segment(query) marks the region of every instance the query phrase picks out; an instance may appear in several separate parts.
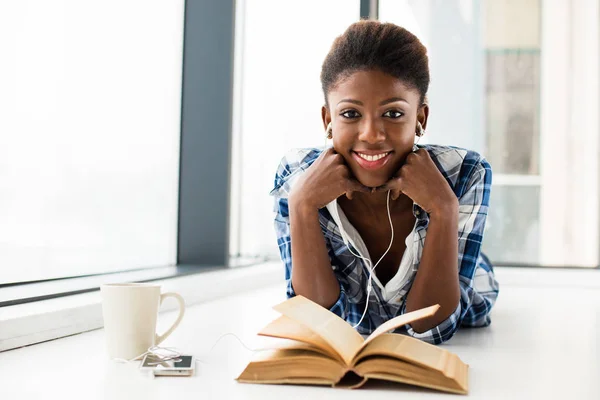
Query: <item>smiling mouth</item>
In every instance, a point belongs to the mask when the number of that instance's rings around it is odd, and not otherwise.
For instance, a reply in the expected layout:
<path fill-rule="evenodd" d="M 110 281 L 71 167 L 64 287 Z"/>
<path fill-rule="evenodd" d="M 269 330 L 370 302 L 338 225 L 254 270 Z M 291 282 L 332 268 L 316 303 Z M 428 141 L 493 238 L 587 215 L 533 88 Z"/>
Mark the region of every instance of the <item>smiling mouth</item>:
<path fill-rule="evenodd" d="M 374 170 L 378 169 L 382 167 L 387 163 L 390 158 L 391 151 L 387 152 L 383 152 L 375 154 L 369 154 L 358 152 L 353 151 L 352 156 L 362 168 L 369 170 Z"/>

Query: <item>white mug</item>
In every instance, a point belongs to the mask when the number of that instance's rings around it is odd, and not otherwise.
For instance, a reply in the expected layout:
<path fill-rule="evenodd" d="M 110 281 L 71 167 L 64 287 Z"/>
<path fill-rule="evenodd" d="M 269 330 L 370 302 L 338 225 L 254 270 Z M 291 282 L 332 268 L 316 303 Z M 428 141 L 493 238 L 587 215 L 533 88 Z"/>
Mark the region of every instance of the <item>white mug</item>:
<path fill-rule="evenodd" d="M 178 293 L 167 293 L 161 294 L 159 285 L 136 283 L 128 283 L 124 284 L 106 284 L 101 286 L 102 305 L 107 348 L 110 358 L 115 358 L 129 360 L 144 353 L 151 347 L 160 344 L 176 329 L 184 316 L 185 306 L 183 298 Z M 166 297 L 173 297 L 179 301 L 179 315 L 173 325 L 162 335 L 156 334 L 156 328 L 158 309 Z"/>

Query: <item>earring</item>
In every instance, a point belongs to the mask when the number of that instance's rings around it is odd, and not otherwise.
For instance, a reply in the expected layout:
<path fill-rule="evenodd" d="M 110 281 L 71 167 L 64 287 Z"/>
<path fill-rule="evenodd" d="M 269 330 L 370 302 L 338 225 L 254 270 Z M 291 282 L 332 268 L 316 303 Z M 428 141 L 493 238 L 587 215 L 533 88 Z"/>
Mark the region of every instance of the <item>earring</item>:
<path fill-rule="evenodd" d="M 332 139 L 332 123 L 330 122 L 327 127 L 326 132 L 326 138 L 328 139 Z"/>
<path fill-rule="evenodd" d="M 418 147 L 417 145 L 420 139 L 425 133 L 425 132 L 420 122 L 419 121 L 417 127 L 416 132 L 417 140 L 414 144 L 413 147 L 413 152 L 414 152 L 418 151 Z"/>
<path fill-rule="evenodd" d="M 416 133 L 416 134 L 419 138 L 423 136 L 425 133 L 425 131 L 422 126 L 420 122 L 418 122 Z"/>

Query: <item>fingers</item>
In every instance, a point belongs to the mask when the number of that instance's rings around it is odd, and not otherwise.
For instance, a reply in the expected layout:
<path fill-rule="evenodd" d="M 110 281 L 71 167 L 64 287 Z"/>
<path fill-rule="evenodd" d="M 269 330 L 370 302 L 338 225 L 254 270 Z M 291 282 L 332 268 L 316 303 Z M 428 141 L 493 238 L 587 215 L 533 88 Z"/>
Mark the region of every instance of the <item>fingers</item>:
<path fill-rule="evenodd" d="M 390 195 L 391 199 L 395 201 L 396 200 L 398 199 L 403 192 L 402 191 L 402 190 L 395 188 L 396 189 L 389 188 L 389 186 L 384 188 L 383 186 L 376 189 L 377 192 L 391 192 Z"/>
<path fill-rule="evenodd" d="M 372 190 L 368 187 L 353 179 L 351 179 L 350 182 L 350 191 L 355 192 L 368 193 Z"/>
<path fill-rule="evenodd" d="M 395 178 L 376 188 L 370 188 L 363 185 L 359 182 L 355 180 L 349 180 L 349 187 L 346 193 L 346 197 L 351 200 L 353 197 L 353 192 L 371 193 L 380 192 L 390 192 L 390 196 L 393 201 L 397 200 L 403 192 L 400 187 L 401 187 L 401 178 Z"/>
<path fill-rule="evenodd" d="M 333 154 L 338 154 L 334 151 L 336 150 L 332 147 L 330 147 L 321 153 L 322 158 Z"/>
<path fill-rule="evenodd" d="M 334 147 L 330 147 L 321 152 L 321 153 L 318 158 L 323 159 L 327 158 L 333 155 L 337 154 L 333 148 Z"/>
<path fill-rule="evenodd" d="M 390 190 L 389 185 L 390 187 L 389 182 L 388 182 L 383 185 L 372 189 L 372 192 L 385 192 L 389 190 Z"/>
<path fill-rule="evenodd" d="M 401 177 L 396 177 L 391 179 L 383 185 L 375 188 L 374 192 L 384 192 L 391 191 L 391 196 L 392 200 L 397 200 L 399 196 L 404 192 L 402 191 L 403 185 L 403 181 Z"/>
<path fill-rule="evenodd" d="M 354 179 L 349 179 L 348 182 L 348 189 L 346 192 L 346 197 L 351 200 L 353 196 L 353 192 L 370 193 L 371 189 L 365 186 L 356 180 Z"/>

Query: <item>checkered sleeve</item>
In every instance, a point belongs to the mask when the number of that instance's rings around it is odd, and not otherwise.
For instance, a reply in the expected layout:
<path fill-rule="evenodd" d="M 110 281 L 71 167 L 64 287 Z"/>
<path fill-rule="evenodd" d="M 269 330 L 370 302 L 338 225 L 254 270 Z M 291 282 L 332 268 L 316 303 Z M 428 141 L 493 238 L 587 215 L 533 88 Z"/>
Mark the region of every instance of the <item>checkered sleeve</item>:
<path fill-rule="evenodd" d="M 498 294 L 498 285 L 495 279 L 491 265 L 485 256 L 481 255 L 481 247 L 486 219 L 488 211 L 492 176 L 491 166 L 484 158 L 466 157 L 463 168 L 467 168 L 472 172 L 466 176 L 464 181 L 459 183 L 464 189 L 459 197 L 458 243 L 459 257 L 458 261 L 459 271 L 460 300 L 454 312 L 445 320 L 435 327 L 427 331 L 420 333 L 415 332 L 409 325 L 406 326 L 408 334 L 414 337 L 433 344 L 439 344 L 448 340 L 454 335 L 460 326 L 485 326 L 490 324 L 489 314 Z M 486 285 L 474 285 L 477 281 Z M 405 308 L 405 303 L 402 308 L 403 313 Z"/>
<path fill-rule="evenodd" d="M 293 288 L 292 281 L 292 264 L 291 241 L 289 215 L 288 199 L 281 197 L 275 197 L 274 211 L 276 212 L 274 223 L 280 256 L 285 268 L 285 278 L 287 285 L 286 294 L 288 298 L 294 297 L 296 294 Z M 349 304 L 346 292 L 346 282 L 338 277 L 336 273 L 340 287 L 340 293 L 336 302 L 331 306 L 329 310 L 344 319 L 347 317 Z M 331 246 L 327 246 L 331 264 L 333 265 L 334 260 L 335 260 Z M 278 178 L 276 176 L 276 186 Z"/>

